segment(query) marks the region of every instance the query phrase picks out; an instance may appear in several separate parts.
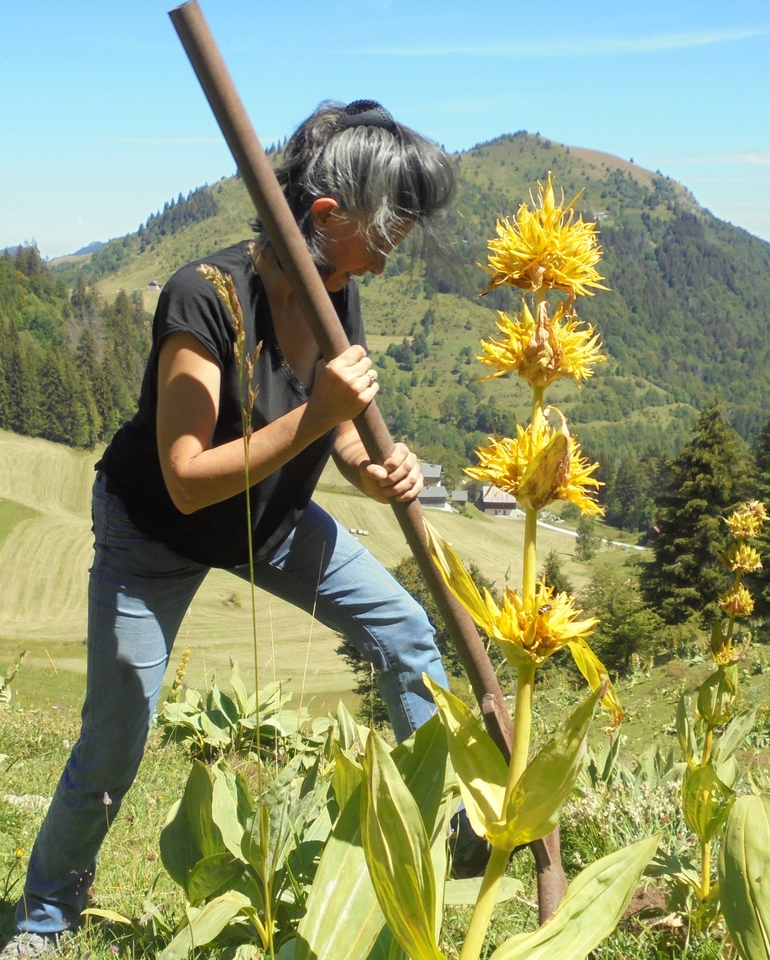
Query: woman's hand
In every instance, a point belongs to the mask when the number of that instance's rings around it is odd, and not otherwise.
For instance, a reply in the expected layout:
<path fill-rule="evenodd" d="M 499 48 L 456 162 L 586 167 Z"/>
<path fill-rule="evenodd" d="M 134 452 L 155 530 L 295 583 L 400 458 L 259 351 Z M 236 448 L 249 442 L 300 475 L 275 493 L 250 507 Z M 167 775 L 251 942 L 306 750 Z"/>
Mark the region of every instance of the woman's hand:
<path fill-rule="evenodd" d="M 397 443 L 388 459 L 381 465 L 374 464 L 368 456 L 354 424 L 345 422 L 340 427 L 334 451 L 335 462 L 346 478 L 368 496 L 384 504 L 393 498 L 405 503 L 415 498 L 423 488 L 423 477 L 415 454 L 404 443 Z"/>
<path fill-rule="evenodd" d="M 308 414 L 316 422 L 328 429 L 355 418 L 375 397 L 379 389 L 376 372 L 372 368 L 372 362 L 362 345 L 352 345 L 337 357 L 328 363 L 321 361 L 317 364 L 313 388 L 308 403 Z"/>

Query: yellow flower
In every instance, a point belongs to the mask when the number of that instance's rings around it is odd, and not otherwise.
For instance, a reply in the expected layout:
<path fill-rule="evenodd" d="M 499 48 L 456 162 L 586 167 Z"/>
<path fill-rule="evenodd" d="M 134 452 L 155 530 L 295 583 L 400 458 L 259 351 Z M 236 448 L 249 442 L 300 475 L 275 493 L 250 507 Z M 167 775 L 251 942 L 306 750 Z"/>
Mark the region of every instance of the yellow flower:
<path fill-rule="evenodd" d="M 725 567 L 733 572 L 748 573 L 762 569 L 761 556 L 759 552 L 744 541 L 741 540 L 732 544 L 724 554 L 720 555 L 720 559 Z"/>
<path fill-rule="evenodd" d="M 751 642 L 751 634 L 747 635 L 743 643 L 739 645 L 735 644 L 735 639 L 730 631 L 726 636 L 723 630 L 721 621 L 717 620 L 713 625 L 710 646 L 713 659 L 717 665 L 726 666 L 736 663 L 743 657 Z"/>
<path fill-rule="evenodd" d="M 741 584 L 735 584 L 719 598 L 719 604 L 728 617 L 734 618 L 751 615 L 754 607 L 754 601 L 750 592 Z"/>
<path fill-rule="evenodd" d="M 555 594 L 553 589 L 541 582 L 537 584 L 535 596 L 529 601 L 524 601 L 517 592 L 506 588 L 500 608 L 486 588 L 482 597 L 455 551 L 425 522 L 429 550 L 451 592 L 483 631 L 499 645 L 509 663 L 515 667 L 531 663 L 542 665 L 551 655 L 568 645 L 577 666 L 593 690 L 608 684 L 602 703 L 613 714 L 613 725 L 617 725 L 623 717 L 623 711 L 605 668 L 587 644 L 585 638 L 599 621 L 594 618 L 579 620 L 580 611 L 575 609 L 574 600 L 566 593 Z"/>
<path fill-rule="evenodd" d="M 599 340 L 592 326 L 580 329 L 581 323 L 563 302 L 558 304 L 553 317 L 548 317 L 548 305 L 544 302 L 539 305 L 536 323 L 526 302 L 522 300 L 522 309 L 511 317 L 507 313 L 498 312 L 497 328 L 504 336 L 503 340 L 481 340 L 484 353 L 476 358 L 495 370 L 484 379 L 504 376 L 514 370 L 533 387 L 548 387 L 558 376 L 574 378 L 578 383 L 592 375 L 591 365 L 606 359 L 600 352 Z"/>
<path fill-rule="evenodd" d="M 506 219 L 497 223 L 498 239 L 489 241 L 489 266 L 478 265 L 492 277 L 483 293 L 506 283 L 531 292 L 547 288 L 564 292 L 572 299 L 579 295 L 593 295 L 591 288 L 606 289 L 600 282 L 602 278 L 594 267 L 602 259 L 594 223 L 586 223 L 580 218 L 574 221 L 574 205 L 581 195 L 582 191 L 565 207 L 555 203 L 551 174 L 549 173 L 545 188 L 538 182 L 538 200 L 533 212 L 522 203 L 513 222 Z"/>
<path fill-rule="evenodd" d="M 742 503 L 726 521 L 731 537 L 739 540 L 754 539 L 759 535 L 762 526 L 767 517 L 765 506 L 761 502 L 755 500 Z"/>
<path fill-rule="evenodd" d="M 594 491 L 603 484 L 591 475 L 598 467 L 598 463 L 590 464 L 587 459 L 581 457 L 579 445 L 568 432 L 562 416 L 562 427 L 554 429 L 544 420 L 539 429 L 517 427 L 517 438 L 489 437 L 490 445 L 477 448 L 478 466 L 465 468 L 465 473 L 475 479 L 492 484 L 501 490 L 515 495 L 523 506 L 539 510 L 555 500 L 571 501 L 586 515 L 601 515 L 604 511 L 587 490 L 590 486 Z M 556 408 L 550 408 L 560 415 Z"/>

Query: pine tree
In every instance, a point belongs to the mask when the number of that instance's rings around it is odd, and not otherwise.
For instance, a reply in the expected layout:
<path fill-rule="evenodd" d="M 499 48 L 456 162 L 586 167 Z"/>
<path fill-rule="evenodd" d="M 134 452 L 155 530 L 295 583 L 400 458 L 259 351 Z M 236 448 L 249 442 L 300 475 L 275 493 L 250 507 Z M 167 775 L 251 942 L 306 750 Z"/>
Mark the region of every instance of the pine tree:
<path fill-rule="evenodd" d="M 705 623 L 711 622 L 716 612 L 715 601 L 726 584 L 725 571 L 719 566 L 718 555 L 724 547 L 726 529 L 723 519 L 732 507 L 751 493 L 750 471 L 742 442 L 725 418 L 719 400 L 703 411 L 696 422 L 696 434 L 672 461 L 667 462 L 659 484 L 660 492 L 656 498 L 656 535 L 652 545 L 654 558 L 641 569 L 640 581 L 643 597 L 668 624 L 683 623 L 694 614 L 701 614 Z"/>
<path fill-rule="evenodd" d="M 552 549 L 546 556 L 541 574 L 541 578 L 558 593 L 566 593 L 571 595 L 574 591 L 573 585 L 566 574 L 563 569 L 561 556 L 556 549 Z"/>
<path fill-rule="evenodd" d="M 599 539 L 595 533 L 595 522 L 593 517 L 585 516 L 580 519 L 577 529 L 575 556 L 578 560 L 585 562 L 591 560 L 597 552 L 599 547 Z"/>

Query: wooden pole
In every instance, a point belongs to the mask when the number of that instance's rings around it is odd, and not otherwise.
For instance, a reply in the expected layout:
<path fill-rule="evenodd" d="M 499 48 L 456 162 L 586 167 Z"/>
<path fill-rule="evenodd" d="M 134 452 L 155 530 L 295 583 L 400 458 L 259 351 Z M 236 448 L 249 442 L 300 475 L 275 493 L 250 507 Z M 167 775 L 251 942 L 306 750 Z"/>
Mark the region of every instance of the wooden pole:
<path fill-rule="evenodd" d="M 330 361 L 350 345 L 267 157 L 259 142 L 244 107 L 196 0 L 190 0 L 169 14 L 237 164 L 239 172 L 313 333 L 323 357 Z M 429 554 L 426 544 L 421 503 L 415 500 L 407 504 L 392 500 L 391 504 L 407 541 L 451 635 L 473 687 L 488 731 L 505 756 L 509 757 L 512 738 L 512 726 L 497 679 L 482 642 L 469 615 L 450 593 Z M 375 463 L 382 463 L 392 451 L 393 443 L 383 419 L 374 402 L 354 421 L 369 456 Z"/>

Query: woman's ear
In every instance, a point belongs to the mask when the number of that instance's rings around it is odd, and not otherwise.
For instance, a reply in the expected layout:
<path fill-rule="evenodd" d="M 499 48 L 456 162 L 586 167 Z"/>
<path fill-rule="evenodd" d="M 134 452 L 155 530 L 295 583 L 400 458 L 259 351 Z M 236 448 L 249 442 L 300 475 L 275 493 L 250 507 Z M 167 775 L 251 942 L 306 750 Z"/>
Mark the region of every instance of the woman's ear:
<path fill-rule="evenodd" d="M 323 228 L 327 223 L 339 210 L 339 205 L 337 201 L 330 197 L 321 197 L 312 202 L 310 210 L 313 221 L 316 228 Z"/>

